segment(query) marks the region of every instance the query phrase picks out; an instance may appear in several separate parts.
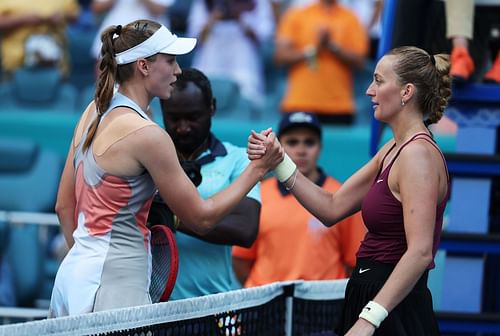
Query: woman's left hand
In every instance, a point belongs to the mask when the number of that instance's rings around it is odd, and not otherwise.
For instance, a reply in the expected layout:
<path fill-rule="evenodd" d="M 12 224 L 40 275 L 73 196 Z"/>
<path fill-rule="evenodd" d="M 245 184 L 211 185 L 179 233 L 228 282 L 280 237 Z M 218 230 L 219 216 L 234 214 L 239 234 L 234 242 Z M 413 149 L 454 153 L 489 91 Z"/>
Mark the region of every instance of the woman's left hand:
<path fill-rule="evenodd" d="M 356 322 L 351 328 L 345 335 L 346 336 L 371 336 L 374 334 L 375 330 L 375 326 L 369 322 L 361 318 L 359 318 Z"/>

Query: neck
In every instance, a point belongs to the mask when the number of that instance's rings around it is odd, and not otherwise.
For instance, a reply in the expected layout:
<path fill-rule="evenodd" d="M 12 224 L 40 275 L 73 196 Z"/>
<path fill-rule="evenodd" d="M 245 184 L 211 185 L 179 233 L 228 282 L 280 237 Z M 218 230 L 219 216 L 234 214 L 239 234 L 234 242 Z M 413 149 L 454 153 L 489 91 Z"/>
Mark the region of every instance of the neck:
<path fill-rule="evenodd" d="M 178 154 L 179 156 L 182 161 L 189 160 L 195 160 L 202 153 L 209 148 L 209 137 L 207 137 L 200 145 L 193 150 L 194 151 L 189 152 L 178 150 Z"/>
<path fill-rule="evenodd" d="M 406 129 L 397 130 L 393 129 L 394 138 L 397 144 L 401 144 L 405 142 L 409 139 L 414 135 L 418 133 L 425 133 L 429 134 L 429 131 L 422 121 L 420 124 L 416 124 L 406 128 Z"/>
<path fill-rule="evenodd" d="M 148 112 L 148 107 L 151 100 L 151 99 L 144 91 L 139 88 L 134 88 L 133 84 L 128 83 L 124 85 L 120 85 L 118 92 L 119 92 L 130 99 L 134 101 L 144 112 Z"/>
<path fill-rule="evenodd" d="M 399 114 L 400 118 L 390 123 L 393 133 L 394 139 L 398 145 L 399 144 L 403 143 L 416 133 L 420 133 L 422 132 L 429 133 L 428 129 L 425 125 L 422 119 L 422 114 L 415 111 L 411 111 L 408 107 L 408 109 Z"/>

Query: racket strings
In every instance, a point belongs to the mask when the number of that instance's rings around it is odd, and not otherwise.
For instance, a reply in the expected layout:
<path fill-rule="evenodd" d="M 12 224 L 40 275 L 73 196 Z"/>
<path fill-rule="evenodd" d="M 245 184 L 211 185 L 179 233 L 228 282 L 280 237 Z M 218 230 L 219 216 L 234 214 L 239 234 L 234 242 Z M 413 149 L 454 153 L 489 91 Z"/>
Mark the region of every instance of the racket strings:
<path fill-rule="evenodd" d="M 176 265 L 177 252 L 174 239 L 170 231 L 166 232 L 169 229 L 165 228 L 151 227 L 151 243 L 152 265 L 152 270 L 149 289 L 152 302 L 154 303 L 166 300 L 165 293 L 169 296 L 173 288 L 174 280 L 177 274 L 177 263 Z"/>

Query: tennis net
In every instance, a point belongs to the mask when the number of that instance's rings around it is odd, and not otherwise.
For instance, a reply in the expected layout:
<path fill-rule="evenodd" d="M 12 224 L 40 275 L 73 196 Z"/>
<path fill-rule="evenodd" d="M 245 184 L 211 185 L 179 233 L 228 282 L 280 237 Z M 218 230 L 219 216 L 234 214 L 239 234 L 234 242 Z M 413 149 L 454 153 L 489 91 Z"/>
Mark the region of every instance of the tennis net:
<path fill-rule="evenodd" d="M 91 335 L 100 336 L 199 336 L 235 336 L 239 335 L 256 336 L 302 335 L 319 336 L 335 335 L 334 331 L 339 319 L 346 284 L 346 280 L 333 280 L 329 281 L 303 281 L 281 282 L 259 287 L 239 290 L 189 299 L 107 311 L 61 318 L 41 320 L 0 326 L 0 336 L 38 335 L 65 336 Z"/>

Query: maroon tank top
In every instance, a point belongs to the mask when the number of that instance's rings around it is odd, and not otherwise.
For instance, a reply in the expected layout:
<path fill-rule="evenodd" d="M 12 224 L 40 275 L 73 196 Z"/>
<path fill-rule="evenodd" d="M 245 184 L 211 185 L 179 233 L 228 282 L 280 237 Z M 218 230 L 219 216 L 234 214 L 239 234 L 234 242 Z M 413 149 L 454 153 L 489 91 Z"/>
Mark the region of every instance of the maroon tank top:
<path fill-rule="evenodd" d="M 388 154 L 394 149 L 395 145 L 387 152 L 383 159 L 377 176 L 362 203 L 362 216 L 365 224 L 368 230 L 357 254 L 357 258 L 366 258 L 385 263 L 396 264 L 400 259 L 407 249 L 407 244 L 405 235 L 404 224 L 403 210 L 401 202 L 395 198 L 390 189 L 388 183 L 388 179 L 391 167 L 404 147 L 417 138 L 425 140 L 432 144 L 440 153 L 444 161 L 448 183 L 447 193 L 443 200 L 436 206 L 436 218 L 433 243 L 433 258 L 435 255 L 439 244 L 442 227 L 443 217 L 444 210 L 450 193 L 450 181 L 444 157 L 439 149 L 430 136 L 426 133 L 417 133 L 400 147 L 397 153 L 387 167 L 382 171 L 383 164 Z M 434 259 L 428 267 L 430 269 L 434 268 Z"/>

